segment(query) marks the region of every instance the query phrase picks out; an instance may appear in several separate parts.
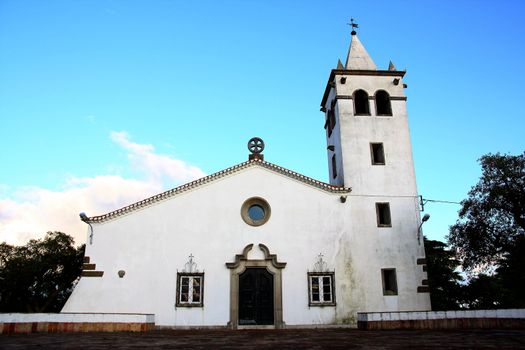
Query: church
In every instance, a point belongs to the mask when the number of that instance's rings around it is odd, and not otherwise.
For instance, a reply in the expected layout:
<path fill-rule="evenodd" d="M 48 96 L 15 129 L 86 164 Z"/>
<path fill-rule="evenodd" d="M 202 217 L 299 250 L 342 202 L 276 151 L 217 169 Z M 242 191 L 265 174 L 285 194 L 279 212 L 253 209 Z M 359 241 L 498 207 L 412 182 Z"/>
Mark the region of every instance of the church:
<path fill-rule="evenodd" d="M 233 329 L 254 328 L 317 327 L 335 325 L 356 326 L 358 312 L 430 311 L 430 301 L 421 228 L 421 220 L 407 116 L 404 77 L 405 71 L 398 71 L 391 62 L 387 70 L 379 70 L 353 30 L 345 66 L 340 62 L 330 73 L 321 101 L 327 145 L 328 184 L 264 160 L 264 140 L 255 137 L 248 141 L 248 160 L 241 163 L 106 214 L 91 217 L 81 214 L 81 219 L 89 226 L 82 276 L 61 312 L 76 313 L 137 313 L 154 314 L 156 327 L 228 327 Z"/>

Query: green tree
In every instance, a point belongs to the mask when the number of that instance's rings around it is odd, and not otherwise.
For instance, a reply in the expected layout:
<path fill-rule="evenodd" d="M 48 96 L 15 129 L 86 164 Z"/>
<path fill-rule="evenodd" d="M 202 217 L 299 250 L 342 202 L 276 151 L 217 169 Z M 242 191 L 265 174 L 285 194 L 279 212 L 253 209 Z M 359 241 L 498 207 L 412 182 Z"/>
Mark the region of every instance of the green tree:
<path fill-rule="evenodd" d="M 505 308 L 506 291 L 502 288 L 501 280 L 498 275 L 489 275 L 481 273 L 481 274 L 471 278 L 468 285 L 463 286 L 463 307 L 470 309 L 490 309 Z"/>
<path fill-rule="evenodd" d="M 434 240 L 428 240 L 425 236 L 424 241 L 426 254 L 428 279 L 431 293 L 430 294 L 432 310 L 456 310 L 460 308 L 463 303 L 463 285 L 462 287 L 463 278 L 457 270 L 460 264 L 455 255 L 455 252 L 448 249 L 446 244 L 442 242 Z"/>
<path fill-rule="evenodd" d="M 525 153 L 515 156 L 511 155 L 489 154 L 480 158 L 482 173 L 480 180 L 470 191 L 467 199 L 463 200 L 458 220 L 455 225 L 451 226 L 448 238 L 449 243 L 456 251 L 462 263 L 463 269 L 473 275 L 464 289 L 464 305 L 469 308 L 496 308 L 525 307 L 525 275 L 522 270 L 525 265 Z M 479 272 L 477 276 L 472 272 Z"/>
<path fill-rule="evenodd" d="M 496 270 L 496 275 L 499 280 L 503 295 L 502 302 L 502 307 L 513 308 L 525 308 L 525 275 L 524 271 L 525 265 L 525 236 L 517 237 L 510 251 L 506 253 L 498 268 Z"/>
<path fill-rule="evenodd" d="M 480 158 L 482 173 L 480 180 L 470 191 L 467 199 L 462 201 L 462 207 L 459 212 L 459 219 L 455 225 L 451 226 L 448 238 L 449 244 L 456 249 L 465 270 L 469 271 L 492 266 L 504 266 L 506 261 L 510 260 L 513 252 L 520 249 L 525 231 L 525 152 L 519 156 L 495 154 L 488 154 Z"/>
<path fill-rule="evenodd" d="M 0 312 L 59 312 L 69 296 L 80 275 L 82 267 L 85 246 L 75 248 L 73 237 L 61 232 L 48 232 L 43 240 L 30 240 L 25 246 L 12 246 L 5 243 L 0 243 Z"/>

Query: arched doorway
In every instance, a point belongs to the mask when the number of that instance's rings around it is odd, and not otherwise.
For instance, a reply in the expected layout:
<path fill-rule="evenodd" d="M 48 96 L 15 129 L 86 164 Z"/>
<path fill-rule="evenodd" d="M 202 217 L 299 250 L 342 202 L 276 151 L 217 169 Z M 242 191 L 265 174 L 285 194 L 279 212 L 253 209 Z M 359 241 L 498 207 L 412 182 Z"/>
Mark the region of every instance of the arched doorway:
<path fill-rule="evenodd" d="M 264 259 L 258 259 L 248 260 L 248 252 L 253 248 L 253 244 L 249 244 L 243 249 L 243 253 L 236 255 L 234 262 L 225 264 L 230 270 L 230 320 L 228 324 L 231 328 L 235 329 L 241 326 L 265 326 L 272 325 L 276 328 L 282 328 L 284 325 L 282 317 L 282 275 L 281 271 L 286 265 L 286 263 L 278 262 L 276 255 L 270 253 L 268 248 L 262 244 L 258 244 L 259 248 L 264 254 Z"/>

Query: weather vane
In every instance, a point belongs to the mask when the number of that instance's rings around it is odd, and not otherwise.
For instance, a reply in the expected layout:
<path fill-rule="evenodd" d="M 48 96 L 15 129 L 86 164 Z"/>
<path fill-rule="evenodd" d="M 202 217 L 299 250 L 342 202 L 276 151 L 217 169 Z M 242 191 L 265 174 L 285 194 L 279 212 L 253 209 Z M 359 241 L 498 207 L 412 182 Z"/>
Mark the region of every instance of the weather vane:
<path fill-rule="evenodd" d="M 355 29 L 358 28 L 358 24 L 356 23 L 354 23 L 354 19 L 352 18 L 351 17 L 350 23 L 346 23 L 351 26 L 352 30 L 351 35 L 356 35 L 356 33 Z"/>

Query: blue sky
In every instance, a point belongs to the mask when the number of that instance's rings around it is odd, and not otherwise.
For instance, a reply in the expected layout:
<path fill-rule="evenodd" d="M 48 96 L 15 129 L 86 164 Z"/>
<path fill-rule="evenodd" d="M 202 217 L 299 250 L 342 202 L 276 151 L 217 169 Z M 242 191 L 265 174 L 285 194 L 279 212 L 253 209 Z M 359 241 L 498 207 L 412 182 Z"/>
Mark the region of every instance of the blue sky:
<path fill-rule="evenodd" d="M 249 1 L 51 1 L 0 0 L 0 241 L 21 242 L 30 237 L 40 237 L 48 230 L 61 230 L 74 235 L 79 243 L 85 240 L 85 226 L 77 220 L 79 210 L 95 216 L 197 177 L 247 160 L 246 140 L 255 135 L 266 140 L 265 160 L 324 181 L 328 180 L 324 117 L 318 109 L 330 70 L 335 67 L 338 58 L 345 59 L 350 39 L 348 21 L 353 16 L 359 24 L 359 37 L 380 69 L 386 69 L 391 59 L 398 69 L 406 69 L 408 111 L 419 192 L 426 198 L 453 201 L 461 201 L 481 174 L 477 159 L 488 152 L 521 153 L 525 149 L 523 100 L 524 92 L 524 2 L 520 1 Z M 457 217 L 458 205 L 430 203 L 425 208 L 432 218 L 425 225 L 425 235 L 442 240 Z"/>

